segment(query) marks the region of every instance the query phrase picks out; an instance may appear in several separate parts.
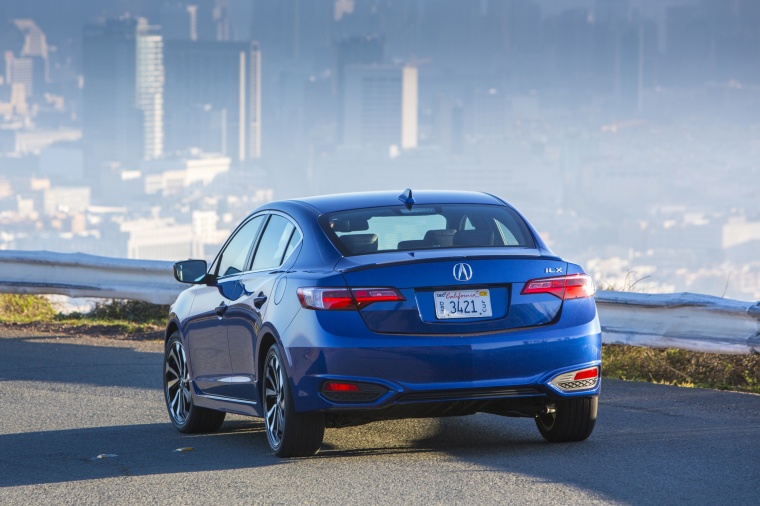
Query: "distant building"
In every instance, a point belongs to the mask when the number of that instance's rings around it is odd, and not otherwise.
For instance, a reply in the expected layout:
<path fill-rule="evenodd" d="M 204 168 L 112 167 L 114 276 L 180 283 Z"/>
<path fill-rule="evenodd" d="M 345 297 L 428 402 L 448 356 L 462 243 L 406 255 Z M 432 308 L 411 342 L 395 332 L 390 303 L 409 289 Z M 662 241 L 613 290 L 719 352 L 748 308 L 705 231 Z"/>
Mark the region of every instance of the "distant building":
<path fill-rule="evenodd" d="M 144 193 L 151 194 L 169 195 L 182 193 L 188 186 L 197 183 L 208 185 L 219 175 L 229 171 L 231 162 L 229 157 L 214 155 L 184 157 L 143 163 L 144 177 Z"/>
<path fill-rule="evenodd" d="M 90 204 L 90 187 L 65 187 L 61 186 L 59 187 L 45 189 L 43 192 L 43 209 L 46 214 L 51 215 L 61 212 L 69 214 L 72 213 L 79 213 L 85 211 Z"/>
<path fill-rule="evenodd" d="M 126 258 L 135 259 L 175 260 L 181 259 L 202 257 L 204 252 L 202 242 L 193 236 L 193 225 L 189 223 L 185 224 L 176 223 L 173 219 L 167 218 L 163 219 L 139 219 L 119 224 L 120 235 L 126 240 Z"/>
<path fill-rule="evenodd" d="M 239 162 L 261 157 L 261 53 L 256 43 L 197 41 L 165 41 L 164 62 L 166 80 L 165 97 L 166 152 L 182 151 L 191 148 L 199 148 L 207 152 L 219 152 Z"/>
<path fill-rule="evenodd" d="M 144 153 L 143 142 L 142 113 L 137 105 L 136 90 L 136 38 L 137 20 L 127 18 L 118 20 L 107 20 L 104 24 L 86 25 L 84 29 L 83 47 L 84 86 L 83 93 L 83 124 L 86 176 L 97 189 L 102 185 L 106 166 L 113 162 L 129 167 L 135 167 Z"/>
<path fill-rule="evenodd" d="M 10 52 L 5 52 L 5 79 L 9 85 L 19 84 L 24 86 L 24 92 L 27 97 L 33 96 L 34 92 L 34 61 L 30 58 L 23 58 L 16 57 Z"/>
<path fill-rule="evenodd" d="M 402 115 L 401 138 L 401 148 L 408 149 L 416 148 L 418 143 L 418 71 L 416 66 L 405 66 L 402 71 Z"/>
<path fill-rule="evenodd" d="M 24 37 L 24 45 L 22 51 L 22 55 L 33 56 L 38 56 L 47 58 L 48 54 L 48 48 L 45 34 L 32 19 L 15 19 L 13 22 L 19 31 L 23 33 Z"/>
<path fill-rule="evenodd" d="M 29 112 L 29 105 L 27 99 L 26 85 L 22 83 L 13 83 L 10 85 L 9 102 L 0 101 L 0 116 L 10 119 L 14 116 L 28 116 Z M 0 152 L 5 149 L 0 148 Z"/>
<path fill-rule="evenodd" d="M 79 141 L 82 137 L 82 131 L 77 129 L 69 128 L 50 130 L 38 129 L 19 129 L 15 131 L 15 143 L 14 152 L 21 154 L 39 154 L 43 149 L 60 142 L 74 142 Z"/>
<path fill-rule="evenodd" d="M 343 121 L 344 127 L 343 140 L 345 145 L 383 148 L 396 147 L 413 148 L 417 146 L 417 69 L 413 67 L 404 67 L 380 65 L 354 65 L 346 68 L 343 98 Z"/>
<path fill-rule="evenodd" d="M 507 132 L 508 97 L 504 90 L 496 87 L 479 88 L 473 90 L 471 106 L 468 111 L 468 134 L 477 140 L 492 139 L 502 140 Z"/>
<path fill-rule="evenodd" d="M 14 64 L 17 68 L 12 73 L 14 78 L 8 79 L 8 83 L 23 82 L 28 96 L 40 95 L 49 79 L 49 51 L 45 34 L 32 19 L 14 19 L 11 24 L 10 29 L 17 32 L 16 38 L 24 43 L 15 53 Z"/>
<path fill-rule="evenodd" d="M 335 44 L 334 92 L 338 98 L 338 139 L 343 139 L 343 133 L 345 129 L 344 120 L 344 96 L 346 68 L 350 66 L 361 65 L 380 65 L 384 63 L 384 40 L 376 36 L 362 36 L 344 38 Z"/>
<path fill-rule="evenodd" d="M 215 40 L 217 31 L 214 19 L 214 8 L 215 0 L 193 0 L 189 1 L 170 1 L 161 2 L 158 21 L 161 26 L 163 34 L 166 40 Z"/>
<path fill-rule="evenodd" d="M 341 91 L 346 67 L 352 65 L 376 65 L 384 63 L 384 40 L 377 36 L 357 36 L 343 39 L 339 41 L 335 44 L 335 67 L 336 85 L 338 93 Z"/>
<path fill-rule="evenodd" d="M 643 102 L 644 88 L 647 81 L 651 84 L 654 76 L 649 74 L 654 74 L 654 64 L 657 53 L 657 27 L 653 22 L 640 20 L 636 23 L 630 24 L 620 28 L 615 45 L 615 60 L 614 67 L 615 89 L 618 106 L 621 117 L 630 116 L 634 114 L 640 115 L 643 111 Z"/>
<path fill-rule="evenodd" d="M 319 61 L 320 66 L 329 62 L 331 40 L 330 35 L 333 24 L 333 0 L 246 0 L 252 12 L 250 30 L 251 37 L 259 41 L 267 59 L 267 64 L 276 65 L 280 62 L 307 61 Z M 231 12 L 234 5 L 229 5 Z"/>
<path fill-rule="evenodd" d="M 665 20 L 665 53 L 667 61 L 666 74 L 673 82 L 680 85 L 694 80 L 706 78 L 714 66 L 710 64 L 711 52 L 714 53 L 714 42 L 708 21 L 700 10 L 698 5 L 686 4 L 667 5 Z"/>
<path fill-rule="evenodd" d="M 197 258 L 206 258 L 213 257 L 230 234 L 230 230 L 226 229 L 218 229 L 217 226 L 220 220 L 217 212 L 213 210 L 194 210 L 191 217 L 193 238 L 204 246 L 204 253 Z"/>
<path fill-rule="evenodd" d="M 137 28 L 136 51 L 136 100 L 138 108 L 142 111 L 143 141 L 143 159 L 148 160 L 161 157 L 163 153 L 164 141 L 163 104 L 164 78 L 163 53 L 163 40 L 160 34 L 155 33 L 156 27 L 152 27 L 147 24 L 147 20 L 141 19 Z"/>
<path fill-rule="evenodd" d="M 633 113 L 640 114 L 642 110 L 641 100 L 642 96 L 643 76 L 644 30 L 643 26 L 625 29 L 620 37 L 616 46 L 615 71 L 615 86 L 619 109 L 621 113 L 629 115 Z"/>

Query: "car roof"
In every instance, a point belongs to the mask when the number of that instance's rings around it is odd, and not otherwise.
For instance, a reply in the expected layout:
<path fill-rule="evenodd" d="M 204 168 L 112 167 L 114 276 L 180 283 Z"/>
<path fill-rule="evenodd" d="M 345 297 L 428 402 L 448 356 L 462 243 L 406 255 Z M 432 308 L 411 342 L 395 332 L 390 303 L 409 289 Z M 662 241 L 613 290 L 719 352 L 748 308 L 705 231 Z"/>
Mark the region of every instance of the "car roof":
<path fill-rule="evenodd" d="M 321 214 L 354 209 L 363 208 L 401 205 L 403 201 L 399 199 L 402 192 L 398 191 L 379 191 L 375 192 L 367 192 L 324 195 L 292 199 L 290 201 L 308 204 Z M 477 192 L 455 191 L 412 190 L 412 196 L 415 205 L 450 204 L 478 204 L 505 205 L 503 201 L 489 194 Z"/>

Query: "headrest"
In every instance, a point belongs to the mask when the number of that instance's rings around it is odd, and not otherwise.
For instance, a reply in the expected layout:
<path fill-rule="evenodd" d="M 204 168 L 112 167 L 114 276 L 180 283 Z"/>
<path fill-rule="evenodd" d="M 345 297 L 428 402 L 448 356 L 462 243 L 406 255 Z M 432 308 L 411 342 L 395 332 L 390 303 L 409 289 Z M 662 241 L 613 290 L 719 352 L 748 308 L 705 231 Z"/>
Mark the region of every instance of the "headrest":
<path fill-rule="evenodd" d="M 351 253 L 355 254 L 368 253 L 378 251 L 378 236 L 375 234 L 353 234 L 351 235 L 344 235 L 339 237 L 341 241 Z"/>
<path fill-rule="evenodd" d="M 369 229 L 368 219 L 358 218 L 335 218 L 330 220 L 330 224 L 333 231 L 338 232 L 351 232 L 364 231 Z"/>
<path fill-rule="evenodd" d="M 453 246 L 469 246 L 473 247 L 490 246 L 494 244 L 493 234 L 491 231 L 481 230 L 459 230 L 453 237 Z"/>
<path fill-rule="evenodd" d="M 453 245 L 453 240 L 454 234 L 458 231 L 455 229 L 439 229 L 435 230 L 430 230 L 425 234 L 424 239 L 429 245 L 436 246 L 449 247 Z"/>

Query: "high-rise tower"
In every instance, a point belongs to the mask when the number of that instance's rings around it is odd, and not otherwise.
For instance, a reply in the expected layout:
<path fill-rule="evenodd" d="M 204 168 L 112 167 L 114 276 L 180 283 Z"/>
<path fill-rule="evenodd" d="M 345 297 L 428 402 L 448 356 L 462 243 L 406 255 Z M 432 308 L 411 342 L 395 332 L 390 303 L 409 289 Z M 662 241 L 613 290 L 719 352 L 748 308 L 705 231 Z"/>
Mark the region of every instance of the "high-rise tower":
<path fill-rule="evenodd" d="M 97 189 L 102 183 L 105 168 L 115 162 L 128 167 L 135 167 L 143 154 L 142 113 L 137 105 L 136 82 L 136 52 L 137 20 L 129 18 L 116 20 L 107 20 L 102 24 L 86 25 L 84 29 L 83 46 L 84 85 L 83 96 L 83 133 L 85 156 L 85 175 Z"/>
<path fill-rule="evenodd" d="M 352 65 L 346 67 L 345 74 L 342 106 L 344 131 L 343 140 L 345 145 L 386 148 L 393 146 L 407 149 L 417 147 L 417 135 L 418 97 L 417 68 L 412 66 L 403 67 L 388 65 Z"/>
<path fill-rule="evenodd" d="M 26 90 L 27 95 L 41 95 L 45 84 L 49 82 L 49 52 L 45 34 L 33 20 L 29 19 L 14 19 L 13 24 L 18 31 L 23 34 L 24 44 L 19 56 L 23 59 L 27 59 L 31 60 L 32 70 L 32 80 Z"/>
<path fill-rule="evenodd" d="M 237 161 L 259 158 L 261 153 L 261 53 L 256 43 L 199 41 L 165 41 L 164 63 L 166 80 L 165 91 L 166 151 L 180 151 L 192 148 L 200 148 L 205 151 L 222 153 Z"/>
<path fill-rule="evenodd" d="M 148 160 L 158 158 L 163 154 L 164 136 L 163 113 L 163 96 L 164 78 L 163 55 L 163 41 L 161 35 L 156 32 L 157 28 L 148 25 L 147 20 L 141 18 L 137 27 L 136 50 L 136 105 L 142 111 L 143 141 L 143 159 Z"/>
<path fill-rule="evenodd" d="M 338 139 L 346 141 L 346 112 L 344 108 L 346 104 L 346 70 L 348 66 L 363 65 L 381 65 L 384 60 L 384 40 L 376 36 L 357 37 L 344 38 L 335 44 L 335 69 L 334 92 L 337 97 L 338 121 Z M 349 133 L 349 141 L 351 136 Z"/>

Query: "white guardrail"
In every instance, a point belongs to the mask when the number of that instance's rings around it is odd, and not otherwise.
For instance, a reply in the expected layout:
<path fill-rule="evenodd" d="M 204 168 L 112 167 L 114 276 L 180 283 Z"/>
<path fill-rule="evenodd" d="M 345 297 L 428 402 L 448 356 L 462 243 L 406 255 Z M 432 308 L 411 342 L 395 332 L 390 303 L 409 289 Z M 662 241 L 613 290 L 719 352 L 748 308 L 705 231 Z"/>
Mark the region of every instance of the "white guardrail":
<path fill-rule="evenodd" d="M 736 354 L 760 353 L 760 303 L 745 302 L 689 293 L 661 294 L 643 294 L 622 292 L 600 291 L 595 295 L 605 344 L 623 344 L 659 348 L 676 348 L 702 352 Z M 139 300 L 159 304 L 171 304 L 179 292 L 188 286 L 175 281 L 172 274 L 172 262 L 121 259 L 81 254 L 69 254 L 40 251 L 0 251 L 0 292 L 23 294 L 59 294 L 74 297 L 90 297 Z"/>
<path fill-rule="evenodd" d="M 8 251 L 0 251 L 0 292 L 22 294 L 58 294 L 73 297 L 88 297 L 139 300 L 157 304 L 171 304 L 182 290 L 189 287 L 174 280 L 172 269 L 173 263 L 166 261 L 135 260 L 97 256 L 79 253 L 72 254 L 43 251 Z"/>

